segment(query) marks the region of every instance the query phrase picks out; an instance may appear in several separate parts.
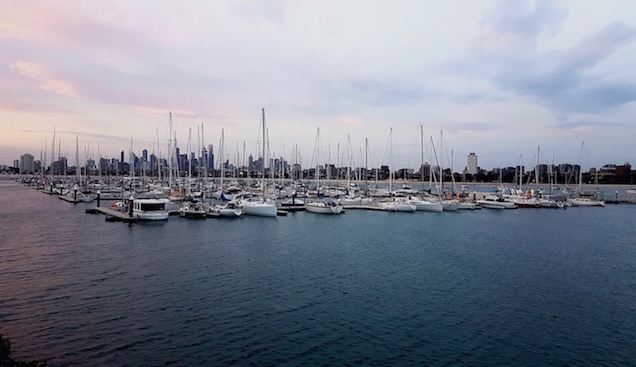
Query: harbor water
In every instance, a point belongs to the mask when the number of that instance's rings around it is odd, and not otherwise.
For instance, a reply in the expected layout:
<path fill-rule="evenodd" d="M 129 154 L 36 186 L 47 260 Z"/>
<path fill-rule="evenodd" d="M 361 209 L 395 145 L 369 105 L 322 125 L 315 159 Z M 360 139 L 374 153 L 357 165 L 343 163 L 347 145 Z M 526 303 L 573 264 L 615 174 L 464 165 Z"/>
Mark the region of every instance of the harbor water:
<path fill-rule="evenodd" d="M 373 365 L 636 365 L 636 205 L 550 209 L 489 210 L 434 213 L 394 213 L 349 209 L 345 215 L 333 216 L 296 212 L 285 217 L 193 220 L 174 217 L 160 223 L 107 223 L 102 215 L 84 214 L 94 203 L 72 205 L 9 180 L 0 180 L 0 333 L 11 340 L 14 359 L 47 361 L 50 366 L 72 366 Z"/>

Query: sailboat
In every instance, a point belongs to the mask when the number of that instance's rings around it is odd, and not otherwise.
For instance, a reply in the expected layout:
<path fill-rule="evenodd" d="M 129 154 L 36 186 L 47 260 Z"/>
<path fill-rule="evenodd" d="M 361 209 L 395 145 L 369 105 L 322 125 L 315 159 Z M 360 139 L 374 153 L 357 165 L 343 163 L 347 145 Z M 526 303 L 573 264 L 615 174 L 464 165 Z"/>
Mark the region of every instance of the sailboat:
<path fill-rule="evenodd" d="M 236 202 L 237 206 L 241 207 L 245 215 L 259 216 L 276 217 L 277 213 L 277 207 L 275 202 L 266 200 L 265 171 L 266 154 L 265 151 L 266 147 L 265 140 L 265 136 L 266 132 L 265 127 L 265 115 L 264 108 L 262 108 L 262 119 L 263 141 L 263 159 L 261 183 L 261 189 L 262 195 L 260 200 L 248 200 L 238 199 Z"/>
<path fill-rule="evenodd" d="M 236 194 L 226 195 L 223 189 L 224 167 L 225 166 L 224 159 L 225 146 L 224 135 L 224 131 L 222 128 L 220 151 L 221 173 L 219 189 L 213 196 L 225 202 L 223 204 L 212 205 L 207 209 L 207 213 L 211 215 L 217 215 L 221 217 L 236 218 L 243 216 L 243 209 L 238 206 L 234 201 L 226 202 L 226 200 L 232 200 L 236 198 Z"/>
<path fill-rule="evenodd" d="M 333 201 L 331 203 L 327 203 L 322 201 L 315 201 L 313 202 L 309 202 L 304 204 L 305 210 L 309 212 L 321 214 L 340 214 L 343 208 L 340 204 Z M 319 157 L 320 135 L 320 128 L 317 128 L 316 144 L 317 148 L 316 171 L 315 175 L 316 177 L 316 181 L 317 197 L 319 197 L 320 187 L 320 174 Z"/>
<path fill-rule="evenodd" d="M 568 201 L 574 205 L 579 206 L 599 206 L 604 207 L 606 203 L 602 200 L 598 200 L 596 197 L 592 197 L 582 191 L 582 166 L 580 163 L 579 167 L 578 188 L 578 197 L 568 198 Z M 584 141 L 581 146 L 581 158 L 584 150 Z M 579 159 L 582 161 L 582 158 Z"/>
<path fill-rule="evenodd" d="M 458 202 L 454 200 L 446 199 L 444 195 L 443 184 L 443 177 L 444 173 L 442 168 L 439 162 L 435 148 L 434 142 L 431 136 L 431 145 L 434 155 L 439 171 L 440 175 L 440 179 L 438 189 L 438 196 L 437 200 L 442 206 L 444 211 L 457 211 L 459 206 Z M 433 170 L 431 170 L 431 177 L 433 177 Z"/>

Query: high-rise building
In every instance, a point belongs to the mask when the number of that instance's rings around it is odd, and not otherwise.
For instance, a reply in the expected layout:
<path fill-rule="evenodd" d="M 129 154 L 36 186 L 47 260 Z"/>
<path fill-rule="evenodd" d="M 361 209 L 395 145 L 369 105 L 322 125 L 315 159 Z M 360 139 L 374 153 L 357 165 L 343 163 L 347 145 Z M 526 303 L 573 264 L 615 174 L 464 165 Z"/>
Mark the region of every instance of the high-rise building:
<path fill-rule="evenodd" d="M 478 159 L 476 154 L 471 152 L 468 156 L 467 159 L 467 168 L 466 173 L 473 175 L 476 175 L 478 172 Z"/>
<path fill-rule="evenodd" d="M 20 156 L 19 171 L 20 174 L 31 174 L 35 173 L 34 164 L 34 156 L 28 153 L 26 153 Z"/>
<path fill-rule="evenodd" d="M 211 144 L 209 144 L 208 149 L 208 169 L 209 171 L 213 171 L 214 169 L 214 156 L 213 145 Z"/>

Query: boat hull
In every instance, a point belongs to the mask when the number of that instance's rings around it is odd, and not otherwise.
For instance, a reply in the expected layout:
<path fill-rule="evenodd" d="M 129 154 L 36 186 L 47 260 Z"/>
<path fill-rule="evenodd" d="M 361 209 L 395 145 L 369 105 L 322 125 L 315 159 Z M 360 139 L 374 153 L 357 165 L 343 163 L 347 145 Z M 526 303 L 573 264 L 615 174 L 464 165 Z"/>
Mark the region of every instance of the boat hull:
<path fill-rule="evenodd" d="M 508 202 L 504 202 L 485 200 L 479 200 L 475 202 L 480 206 L 480 207 L 490 209 L 514 209 L 518 207 L 513 203 Z"/>
<path fill-rule="evenodd" d="M 246 203 L 242 208 L 244 215 L 255 216 L 276 217 L 277 213 L 277 207 L 274 205 L 258 203 Z"/>
<path fill-rule="evenodd" d="M 436 203 L 421 201 L 412 201 L 408 203 L 415 206 L 417 211 L 442 212 L 443 210 L 443 205 L 440 203 Z"/>
<path fill-rule="evenodd" d="M 579 198 L 574 198 L 576 199 L 571 199 L 570 202 L 578 206 L 597 206 L 604 207 L 605 205 L 604 201 L 584 198 L 583 199 Z"/>
<path fill-rule="evenodd" d="M 205 211 L 193 210 L 184 210 L 180 211 L 180 216 L 184 218 L 191 219 L 205 219 L 206 217 L 206 213 Z"/>
<path fill-rule="evenodd" d="M 340 214 L 342 211 L 343 207 L 340 205 L 328 206 L 330 205 L 316 205 L 313 203 L 307 203 L 309 204 L 305 204 L 305 207 L 306 211 L 314 213 L 323 214 Z"/>
<path fill-rule="evenodd" d="M 222 217 L 231 218 L 235 218 L 239 217 L 243 215 L 243 210 L 241 209 L 235 209 L 225 208 L 223 209 L 219 209 L 218 214 Z"/>
<path fill-rule="evenodd" d="M 155 211 L 149 212 L 133 211 L 133 214 L 136 215 L 139 220 L 150 221 L 154 221 L 167 220 L 169 215 L 170 214 L 166 211 Z"/>

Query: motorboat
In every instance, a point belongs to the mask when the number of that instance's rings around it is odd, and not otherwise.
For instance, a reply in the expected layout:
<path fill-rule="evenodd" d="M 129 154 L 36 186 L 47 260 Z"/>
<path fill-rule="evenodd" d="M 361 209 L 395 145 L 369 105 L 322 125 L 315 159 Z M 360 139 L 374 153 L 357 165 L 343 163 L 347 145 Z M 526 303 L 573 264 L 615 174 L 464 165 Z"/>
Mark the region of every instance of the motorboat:
<path fill-rule="evenodd" d="M 184 204 L 179 208 L 179 213 L 180 217 L 191 219 L 205 219 L 207 215 L 207 210 L 202 203 L 198 202 L 188 202 L 190 201 L 182 203 Z"/>
<path fill-rule="evenodd" d="M 166 203 L 169 201 L 166 199 L 138 199 L 133 201 L 133 214 L 141 220 L 147 220 L 151 221 L 160 220 L 164 220 L 168 219 L 169 213 L 166 209 Z"/>
<path fill-rule="evenodd" d="M 499 197 L 490 195 L 492 196 L 487 196 L 483 199 L 475 201 L 481 208 L 495 209 L 516 209 L 517 205 L 514 203 L 505 201 L 505 200 Z"/>

